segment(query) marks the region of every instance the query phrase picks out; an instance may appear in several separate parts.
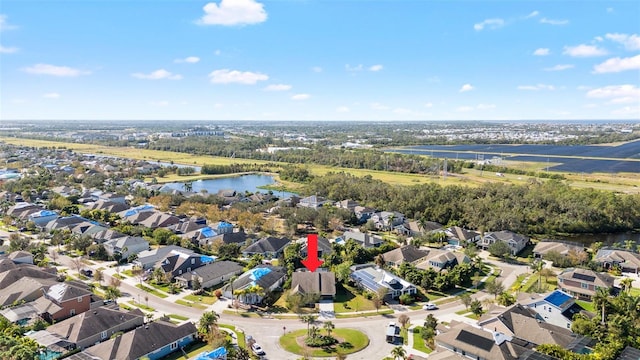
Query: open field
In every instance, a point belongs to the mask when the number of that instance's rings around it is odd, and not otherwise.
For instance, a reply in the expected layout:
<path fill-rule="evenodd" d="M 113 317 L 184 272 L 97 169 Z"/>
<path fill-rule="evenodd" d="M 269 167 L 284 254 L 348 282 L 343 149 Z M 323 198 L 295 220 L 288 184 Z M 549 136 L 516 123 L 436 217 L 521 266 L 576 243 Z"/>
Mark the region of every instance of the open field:
<path fill-rule="evenodd" d="M 206 156 L 199 156 L 167 151 L 150 150 L 125 147 L 111 147 L 96 145 L 16 138 L 0 137 L 1 141 L 11 144 L 38 147 L 54 147 L 70 149 L 82 153 L 131 158 L 151 161 L 172 162 L 178 164 L 200 166 L 207 164 L 222 165 L 228 165 L 234 163 L 284 165 L 279 163 L 260 160 Z M 307 168 L 315 175 L 321 175 L 330 172 L 345 172 L 357 176 L 370 176 L 375 179 L 394 185 L 412 185 L 435 182 L 444 185 L 451 185 L 478 186 L 487 182 L 496 182 L 518 184 L 525 183 L 534 177 L 524 175 L 506 174 L 499 176 L 494 173 L 477 169 L 465 169 L 462 174 L 449 174 L 445 179 L 441 176 L 433 176 L 361 169 L 354 169 L 311 164 L 306 164 Z M 640 171 L 636 173 L 585 173 L 553 172 L 563 175 L 567 178 L 566 182 L 571 186 L 581 188 L 592 188 L 602 190 L 629 193 L 640 193 Z M 542 171 L 547 167 L 547 162 L 539 163 L 528 161 L 505 161 L 503 165 L 519 169 L 535 171 Z M 196 180 L 204 178 L 212 178 L 208 175 L 176 176 L 157 179 L 163 182 Z M 289 190 L 299 188 L 298 184 L 280 181 Z M 281 189 L 278 184 L 270 189 Z M 636 162 L 640 170 L 640 158 Z M 544 182 L 547 179 L 535 178 Z"/>

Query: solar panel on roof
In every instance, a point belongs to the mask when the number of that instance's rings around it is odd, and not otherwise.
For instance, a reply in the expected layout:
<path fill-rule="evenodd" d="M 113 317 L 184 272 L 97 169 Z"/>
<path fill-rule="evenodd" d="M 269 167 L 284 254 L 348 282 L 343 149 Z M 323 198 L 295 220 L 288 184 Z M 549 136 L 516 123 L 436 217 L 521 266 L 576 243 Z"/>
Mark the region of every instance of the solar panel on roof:
<path fill-rule="evenodd" d="M 574 273 L 572 277 L 576 279 L 582 280 L 590 282 L 594 282 L 595 278 L 595 276 L 579 273 Z"/>
<path fill-rule="evenodd" d="M 465 330 L 461 330 L 459 334 L 457 335 L 456 340 L 460 341 L 472 346 L 477 347 L 485 351 L 489 352 L 494 345 L 494 341 L 470 332 Z"/>

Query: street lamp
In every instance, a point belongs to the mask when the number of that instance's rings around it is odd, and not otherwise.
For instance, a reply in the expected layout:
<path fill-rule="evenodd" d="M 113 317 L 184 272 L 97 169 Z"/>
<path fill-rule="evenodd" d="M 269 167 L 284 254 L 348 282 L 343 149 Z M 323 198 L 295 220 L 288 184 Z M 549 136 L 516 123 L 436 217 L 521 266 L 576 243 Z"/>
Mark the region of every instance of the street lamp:
<path fill-rule="evenodd" d="M 286 326 L 283 326 L 283 335 L 287 334 L 286 333 Z"/>

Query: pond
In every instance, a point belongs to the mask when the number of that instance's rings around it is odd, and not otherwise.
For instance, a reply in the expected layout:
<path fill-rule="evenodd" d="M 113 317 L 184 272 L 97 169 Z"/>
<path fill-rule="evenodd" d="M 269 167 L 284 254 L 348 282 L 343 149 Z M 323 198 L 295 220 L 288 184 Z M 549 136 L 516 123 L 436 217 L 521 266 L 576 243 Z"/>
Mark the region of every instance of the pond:
<path fill-rule="evenodd" d="M 595 242 L 600 242 L 606 246 L 610 246 L 617 243 L 623 243 L 627 240 L 633 240 L 636 244 L 640 244 L 640 233 L 625 233 L 609 234 L 603 233 L 605 234 L 577 234 L 565 236 L 552 236 L 548 238 L 578 243 L 584 244 L 584 246 L 589 246 Z"/>
<path fill-rule="evenodd" d="M 249 192 L 253 193 L 258 192 L 266 193 L 270 190 L 260 189 L 261 186 L 271 185 L 275 183 L 275 180 L 273 176 L 261 174 L 251 174 L 246 175 L 212 179 L 200 180 L 192 182 L 192 192 L 200 192 L 201 190 L 205 190 L 210 194 L 216 194 L 219 190 L 232 189 L 239 193 Z M 287 198 L 295 194 L 289 192 L 272 190 L 274 194 L 281 198 Z M 166 186 L 179 190 L 184 190 L 183 182 L 175 182 L 173 183 L 167 183 Z"/>

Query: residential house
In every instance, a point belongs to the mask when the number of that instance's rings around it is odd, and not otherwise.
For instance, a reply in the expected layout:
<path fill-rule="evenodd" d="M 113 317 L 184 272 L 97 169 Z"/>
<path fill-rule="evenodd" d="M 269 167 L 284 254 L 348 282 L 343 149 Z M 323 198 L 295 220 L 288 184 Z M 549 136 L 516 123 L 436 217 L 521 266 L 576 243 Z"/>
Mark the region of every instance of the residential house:
<path fill-rule="evenodd" d="M 110 240 L 103 243 L 105 249 L 108 255 L 114 257 L 118 257 L 122 259 L 128 259 L 131 255 L 138 254 L 144 251 L 148 251 L 150 249 L 148 241 L 141 237 L 126 236 Z"/>
<path fill-rule="evenodd" d="M 86 209 L 93 210 L 104 210 L 113 213 L 117 213 L 125 211 L 131 207 L 124 202 L 118 202 L 101 199 L 88 205 Z"/>
<path fill-rule="evenodd" d="M 222 288 L 223 294 L 226 298 L 232 299 L 236 299 L 243 304 L 252 305 L 260 303 L 266 293 L 273 291 L 281 287 L 286 278 L 286 273 L 285 268 L 268 265 L 260 265 L 248 271 L 241 275 L 234 281 L 226 285 Z"/>
<path fill-rule="evenodd" d="M 543 320 L 544 322 L 565 328 L 570 328 L 575 314 L 583 312 L 583 308 L 575 302 L 575 298 L 569 294 L 564 292 L 561 290 L 555 290 L 544 297 L 531 299 L 527 301 L 522 301 L 521 303 L 538 314 L 538 318 Z"/>
<path fill-rule="evenodd" d="M 199 268 L 204 265 L 212 262 L 216 259 L 214 257 L 193 253 L 187 254 L 180 251 L 171 251 L 162 259 L 158 261 L 154 267 L 157 268 L 161 268 L 165 274 L 167 274 L 172 278 Z"/>
<path fill-rule="evenodd" d="M 242 230 L 238 230 L 240 231 L 235 231 L 231 233 L 227 233 L 219 234 L 211 238 L 211 243 L 216 243 L 214 242 L 221 241 L 225 244 L 235 243 L 240 244 L 244 244 L 247 239 L 247 234 Z"/>
<path fill-rule="evenodd" d="M 343 200 L 335 203 L 335 207 L 348 210 L 352 212 L 355 212 L 355 208 L 359 206 L 358 202 L 355 201 L 350 199 L 346 199 L 348 200 Z"/>
<path fill-rule="evenodd" d="M 444 230 L 445 235 L 447 238 L 448 243 L 452 245 L 463 246 L 470 243 L 476 243 L 481 239 L 481 234 L 475 231 L 465 229 L 458 226 L 454 226 L 448 228 Z"/>
<path fill-rule="evenodd" d="M 540 321 L 538 313 L 532 309 L 519 304 L 515 304 L 505 309 L 500 307 L 497 311 L 491 311 L 483 315 L 478 321 L 478 325 L 482 328 L 503 334 L 510 338 L 519 340 L 536 346 L 544 344 L 548 344 L 557 345 L 563 348 L 569 349 L 575 344 L 581 343 L 584 337 L 573 333 L 568 326 L 559 326 L 542 321 Z"/>
<path fill-rule="evenodd" d="M 640 349 L 635 348 L 631 346 L 626 346 L 616 359 L 617 360 L 636 360 L 640 359 Z"/>
<path fill-rule="evenodd" d="M 258 254 L 262 255 L 266 258 L 278 258 L 284 251 L 284 249 L 289 242 L 291 241 L 287 238 L 266 237 L 261 239 L 250 245 L 242 251 L 243 256 L 248 257 Z"/>
<path fill-rule="evenodd" d="M 156 211 L 154 206 L 149 204 L 144 204 L 146 205 L 142 205 L 125 210 L 118 213 L 118 214 L 124 221 L 128 221 L 133 224 L 134 222 L 130 220 L 132 218 L 138 214 L 143 213 L 152 212 Z"/>
<path fill-rule="evenodd" d="M 402 263 L 407 263 L 414 264 L 418 262 L 429 254 L 429 251 L 423 250 L 417 248 L 413 245 L 405 245 L 398 248 L 389 251 L 382 254 L 386 265 L 394 268 L 398 268 Z"/>
<path fill-rule="evenodd" d="M 547 241 L 541 241 L 536 244 L 533 250 L 534 258 L 544 258 L 550 253 L 557 253 L 565 257 L 572 253 L 581 256 L 587 256 L 583 246 L 571 244 L 563 242 Z"/>
<path fill-rule="evenodd" d="M 46 320 L 50 322 L 57 322 L 84 312 L 90 309 L 92 297 L 92 292 L 88 289 L 77 286 L 70 283 L 59 283 L 50 286 L 48 290 L 44 292 L 44 296 L 35 301 L 35 305 L 38 309 L 42 309 L 41 316 Z"/>
<path fill-rule="evenodd" d="M 354 212 L 357 218 L 360 223 L 364 223 L 368 221 L 376 212 L 376 209 L 368 207 L 360 206 L 355 206 L 354 208 Z"/>
<path fill-rule="evenodd" d="M 59 230 L 66 229 L 71 230 L 74 226 L 83 222 L 88 222 L 89 220 L 82 217 L 78 215 L 72 215 L 65 217 L 59 217 L 48 222 L 45 227 L 47 231 Z"/>
<path fill-rule="evenodd" d="M 167 257 L 169 253 L 176 252 L 182 253 L 186 256 L 194 253 L 194 251 L 189 249 L 183 248 L 179 246 L 174 245 L 170 245 L 154 249 L 140 252 L 137 259 L 133 263 L 134 265 L 146 270 L 153 268 L 157 263 Z"/>
<path fill-rule="evenodd" d="M 422 259 L 416 265 L 417 268 L 424 269 L 430 268 L 439 271 L 444 269 L 451 268 L 459 264 L 470 263 L 471 261 L 468 256 L 463 253 L 449 250 L 445 250 L 432 248 L 433 249 L 428 249 L 428 255 Z"/>
<path fill-rule="evenodd" d="M 504 242 L 509 246 L 511 255 L 515 256 L 526 247 L 529 242 L 529 238 L 525 236 L 509 231 L 502 231 L 487 233 L 478 243 L 479 247 L 486 250 L 489 246 L 498 241 Z"/>
<path fill-rule="evenodd" d="M 206 218 L 184 218 L 169 228 L 178 234 L 186 234 L 202 228 L 206 226 Z"/>
<path fill-rule="evenodd" d="M 383 231 L 387 231 L 392 229 L 399 225 L 403 224 L 405 221 L 404 215 L 402 213 L 396 212 L 383 211 L 375 213 L 371 216 L 371 220 L 372 220 L 376 229 Z"/>
<path fill-rule="evenodd" d="M 382 238 L 376 235 L 371 235 L 371 234 L 354 231 L 346 231 L 342 237 L 346 243 L 349 239 L 353 239 L 357 243 L 364 248 L 379 247 L 384 241 Z"/>
<path fill-rule="evenodd" d="M 325 203 L 330 203 L 330 201 L 320 196 L 314 195 L 311 196 L 303 198 L 298 202 L 297 206 L 301 207 L 305 207 L 315 209 L 321 208 Z"/>
<path fill-rule="evenodd" d="M 406 294 L 412 295 L 417 293 L 417 287 L 409 282 L 383 269 L 377 268 L 371 264 L 366 264 L 364 265 L 355 265 L 351 267 L 352 274 L 351 272 L 350 278 L 361 287 L 372 292 L 376 293 L 379 289 L 383 287 L 388 289 L 388 295 L 392 298 L 397 298 L 401 295 Z"/>
<path fill-rule="evenodd" d="M 7 306 L 20 302 L 27 302 L 35 300 L 43 295 L 42 291 L 52 285 L 57 284 L 57 276 L 55 268 L 51 268 L 47 269 L 27 264 L 17 264 L 5 257 L 0 259 L 0 307 Z"/>
<path fill-rule="evenodd" d="M 70 226 L 70 231 L 74 234 L 81 236 L 87 236 L 92 237 L 93 234 L 101 232 L 107 230 L 107 228 L 103 226 L 98 224 L 94 221 L 84 221 Z"/>
<path fill-rule="evenodd" d="M 41 206 L 26 202 L 18 202 L 13 205 L 6 210 L 6 214 L 12 217 L 19 219 L 26 220 L 28 216 L 34 213 L 44 210 Z"/>
<path fill-rule="evenodd" d="M 154 211 L 154 212 L 144 219 L 138 222 L 138 224 L 147 227 L 151 229 L 162 228 L 166 228 L 179 222 L 180 218 L 176 216 L 158 211 Z"/>
<path fill-rule="evenodd" d="M 230 223 L 223 221 L 218 222 L 218 223 L 211 225 L 211 228 L 218 234 L 223 234 L 232 233 L 233 231 L 233 225 Z"/>
<path fill-rule="evenodd" d="M 197 278 L 201 288 L 209 288 L 218 285 L 243 272 L 243 267 L 235 262 L 234 261 L 222 261 L 217 261 L 207 264 L 189 272 L 174 277 L 181 287 L 188 288 L 193 288 L 193 280 Z"/>
<path fill-rule="evenodd" d="M 320 258 L 324 256 L 333 252 L 332 244 L 326 238 L 318 236 L 317 239 L 317 256 Z M 296 242 L 301 244 L 300 255 L 305 259 L 308 255 L 308 237 L 304 237 L 296 241 Z"/>
<path fill-rule="evenodd" d="M 151 360 L 157 360 L 162 358 L 173 352 L 179 351 L 194 341 L 197 335 L 197 328 L 193 323 L 187 322 L 181 325 L 177 325 L 165 320 L 157 320 L 123 334 L 122 335 L 86 349 L 83 351 L 94 359 L 109 360 L 115 359 L 122 360 L 135 360 L 143 358 Z"/>
<path fill-rule="evenodd" d="M 11 260 L 12 261 L 16 264 L 29 264 L 33 265 L 34 264 L 34 260 L 33 256 L 34 255 L 29 252 L 25 251 L 14 251 L 7 255 L 7 259 Z"/>
<path fill-rule="evenodd" d="M 434 232 L 434 231 L 442 229 L 442 225 L 436 222 L 429 221 L 425 222 L 417 221 L 405 221 L 405 222 L 395 227 L 394 231 L 400 234 L 413 237 L 419 236 L 423 236 L 428 233 Z"/>
<path fill-rule="evenodd" d="M 610 269 L 618 266 L 622 272 L 633 273 L 637 274 L 640 267 L 640 254 L 629 251 L 609 248 L 603 248 L 598 250 L 593 260 L 596 263 L 604 269 Z"/>
<path fill-rule="evenodd" d="M 34 222 L 36 226 L 41 228 L 45 226 L 49 222 L 59 217 L 58 213 L 54 211 L 48 210 L 42 210 L 34 212 L 28 215 L 28 221 Z"/>
<path fill-rule="evenodd" d="M 84 349 L 98 343 L 108 340 L 115 334 L 119 332 L 125 332 L 138 327 L 144 325 L 144 314 L 141 310 L 137 309 L 126 312 L 106 307 L 99 307 L 54 324 L 46 328 L 47 333 L 53 334 L 65 339 L 69 342 L 76 348 Z"/>
<path fill-rule="evenodd" d="M 590 300 L 595 294 L 598 288 L 611 289 L 614 284 L 614 278 L 610 275 L 606 273 L 601 273 L 586 269 L 574 268 L 569 268 L 564 270 L 557 276 L 558 280 L 558 286 L 562 291 L 582 300 Z"/>
<path fill-rule="evenodd" d="M 103 193 L 98 196 L 98 201 L 103 200 L 101 201 L 106 201 L 115 203 L 126 204 L 125 197 L 125 195 L 118 194 L 114 193 Z"/>
<path fill-rule="evenodd" d="M 90 234 L 90 237 L 92 237 L 96 243 L 101 244 L 106 242 L 112 240 L 128 236 L 124 234 L 112 229 L 105 229 L 107 230 L 103 230 L 96 233 Z"/>
<path fill-rule="evenodd" d="M 312 272 L 306 271 L 297 271 L 292 274 L 291 291 L 292 294 L 318 294 L 321 299 L 327 299 L 332 300 L 336 294 L 336 284 L 335 275 L 333 272 L 321 271 Z"/>

